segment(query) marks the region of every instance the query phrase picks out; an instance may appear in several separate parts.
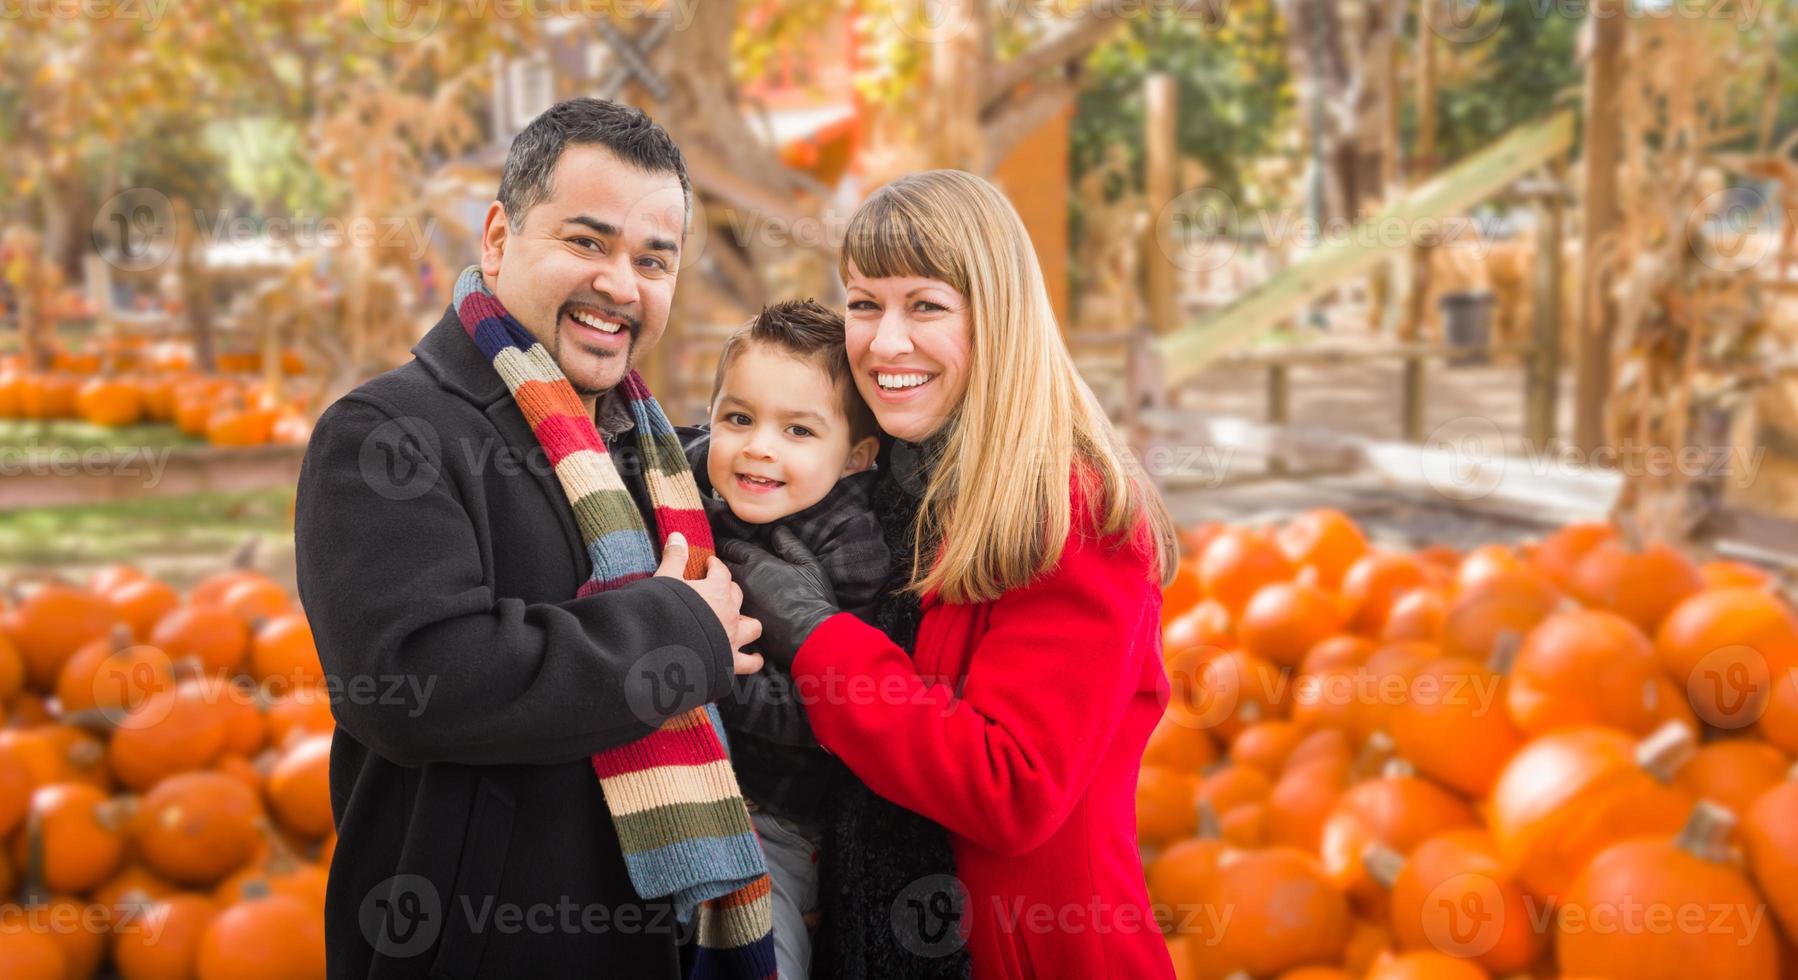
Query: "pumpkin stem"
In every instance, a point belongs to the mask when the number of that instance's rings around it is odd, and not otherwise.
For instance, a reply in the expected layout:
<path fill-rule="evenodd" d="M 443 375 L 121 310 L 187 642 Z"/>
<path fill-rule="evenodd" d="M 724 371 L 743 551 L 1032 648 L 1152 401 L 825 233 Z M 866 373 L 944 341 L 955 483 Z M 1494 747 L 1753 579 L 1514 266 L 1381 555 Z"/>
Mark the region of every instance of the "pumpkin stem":
<path fill-rule="evenodd" d="M 1522 635 L 1520 631 L 1512 629 L 1506 629 L 1499 632 L 1485 666 L 1492 672 L 1502 677 L 1509 676 L 1522 642 Z"/>
<path fill-rule="evenodd" d="M 254 822 L 257 829 L 267 841 L 271 854 L 264 863 L 264 871 L 274 874 L 285 874 L 290 873 L 303 862 L 277 831 L 272 822 L 265 816 L 257 816 Z"/>
<path fill-rule="evenodd" d="M 1737 822 L 1735 814 L 1725 806 L 1706 799 L 1700 799 L 1695 804 L 1688 820 L 1676 839 L 1676 846 L 1699 858 L 1715 862 L 1726 861 L 1729 853 L 1728 839 Z"/>
<path fill-rule="evenodd" d="M 1390 735 L 1383 730 L 1375 730 L 1369 735 L 1351 769 L 1350 782 L 1359 782 L 1380 771 L 1388 760 L 1392 758 L 1396 750 L 1396 745 Z"/>
<path fill-rule="evenodd" d="M 110 636 L 114 654 L 121 653 L 135 644 L 135 638 L 129 626 L 123 623 L 113 625 Z"/>
<path fill-rule="evenodd" d="M 1393 887 L 1406 862 L 1404 856 L 1382 842 L 1374 841 L 1364 847 L 1360 857 L 1362 865 L 1372 879 L 1383 887 L 1389 889 Z"/>
<path fill-rule="evenodd" d="M 247 570 L 253 567 L 260 539 L 253 534 L 245 538 L 233 555 L 230 562 L 230 568 L 238 570 Z"/>
<path fill-rule="evenodd" d="M 49 901 L 49 891 L 45 883 L 45 847 L 42 812 L 34 803 L 30 808 L 26 824 L 26 860 L 19 893 L 21 904 L 30 907 L 41 906 Z"/>
<path fill-rule="evenodd" d="M 62 723 L 98 735 L 110 735 L 118 726 L 118 720 L 111 716 L 107 710 L 98 708 L 89 708 L 70 713 L 61 719 Z"/>
<path fill-rule="evenodd" d="M 1221 827 L 1214 805 L 1210 799 L 1200 799 L 1197 803 L 1197 821 L 1195 837 L 1202 839 L 1218 839 L 1221 835 Z"/>
<path fill-rule="evenodd" d="M 1696 750 L 1694 734 L 1682 721 L 1673 720 L 1665 723 L 1638 743 L 1636 751 L 1637 765 L 1659 781 L 1670 784 L 1675 774 L 1689 759 Z"/>
<path fill-rule="evenodd" d="M 1417 772 L 1413 763 L 1406 759 L 1398 757 L 1394 757 L 1386 760 L 1381 769 L 1381 777 L 1391 779 L 1416 778 Z"/>

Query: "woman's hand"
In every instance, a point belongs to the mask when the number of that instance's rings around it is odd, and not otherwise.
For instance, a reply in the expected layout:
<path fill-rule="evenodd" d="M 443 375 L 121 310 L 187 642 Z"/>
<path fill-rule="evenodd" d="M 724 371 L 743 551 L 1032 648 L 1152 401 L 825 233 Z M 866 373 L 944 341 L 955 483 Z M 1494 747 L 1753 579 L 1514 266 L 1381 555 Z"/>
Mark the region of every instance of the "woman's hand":
<path fill-rule="evenodd" d="M 839 612 L 833 590 L 815 557 L 789 528 L 775 528 L 771 539 L 776 555 L 741 539 L 721 542 L 717 554 L 729 567 L 733 580 L 743 588 L 743 610 L 761 623 L 760 649 L 767 660 L 790 674 L 793 659 L 811 632 L 826 619 Z"/>

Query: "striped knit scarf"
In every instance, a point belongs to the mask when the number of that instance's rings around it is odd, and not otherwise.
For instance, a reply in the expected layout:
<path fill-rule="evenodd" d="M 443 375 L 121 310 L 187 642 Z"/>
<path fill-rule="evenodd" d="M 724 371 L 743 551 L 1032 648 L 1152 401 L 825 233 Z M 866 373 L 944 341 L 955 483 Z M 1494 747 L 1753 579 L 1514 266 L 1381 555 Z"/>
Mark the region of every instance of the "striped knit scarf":
<path fill-rule="evenodd" d="M 717 708 L 708 704 L 674 718 L 640 741 L 599 753 L 592 760 L 610 809 L 634 887 L 642 898 L 668 897 L 686 922 L 697 909 L 699 948 L 693 977 L 772 978 L 776 973 L 771 929 L 770 878 L 726 752 Z M 551 354 L 506 311 L 473 265 L 457 279 L 453 300 L 461 324 L 499 373 L 548 457 L 568 498 L 592 563 L 592 577 L 577 590 L 582 597 L 653 575 L 659 553 L 592 420 Z M 698 492 L 672 425 L 634 370 L 623 380 L 657 524 L 658 545 L 678 530 L 690 547 L 684 578 L 700 578 L 714 547 Z"/>

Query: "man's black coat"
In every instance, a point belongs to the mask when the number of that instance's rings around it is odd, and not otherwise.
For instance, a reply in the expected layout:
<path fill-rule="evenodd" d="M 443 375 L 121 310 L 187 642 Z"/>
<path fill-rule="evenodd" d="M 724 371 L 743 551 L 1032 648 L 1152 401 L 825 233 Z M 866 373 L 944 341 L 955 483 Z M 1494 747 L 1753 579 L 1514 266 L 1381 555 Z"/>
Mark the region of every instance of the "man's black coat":
<path fill-rule="evenodd" d="M 563 490 L 499 375 L 467 337 L 452 311 L 413 348 L 415 360 L 356 389 L 332 406 L 317 423 L 299 480 L 295 527 L 299 593 L 321 655 L 338 725 L 331 757 L 331 796 L 339 837 L 329 880 L 326 923 L 330 977 L 679 976 L 684 934 L 666 903 L 638 900 L 589 755 L 647 735 L 665 718 L 730 692 L 733 666 L 728 637 L 696 590 L 674 579 L 651 578 L 585 598 L 574 597 L 592 569 Z M 600 399 L 601 428 L 640 510 L 649 512 L 647 492 L 630 433 L 620 395 Z"/>

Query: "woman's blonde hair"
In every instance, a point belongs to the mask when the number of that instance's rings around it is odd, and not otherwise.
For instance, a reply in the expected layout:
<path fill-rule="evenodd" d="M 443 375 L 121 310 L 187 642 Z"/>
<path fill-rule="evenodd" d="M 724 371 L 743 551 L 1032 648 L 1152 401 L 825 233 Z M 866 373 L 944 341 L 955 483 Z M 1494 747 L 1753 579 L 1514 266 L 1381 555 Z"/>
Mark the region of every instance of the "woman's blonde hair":
<path fill-rule="evenodd" d="M 925 277 L 951 284 L 968 302 L 970 353 L 966 394 L 941 431 L 942 449 L 920 502 L 910 588 L 920 594 L 935 591 L 949 602 L 990 601 L 1054 568 L 1073 524 L 1068 488 L 1078 472 L 1095 525 L 1105 537 L 1132 531 L 1145 521 L 1153 571 L 1162 585 L 1171 580 L 1177 558 L 1174 524 L 1159 494 L 1117 434 L 1073 363 L 1048 298 L 1043 275 L 1023 222 L 999 189 L 980 177 L 954 169 L 910 174 L 882 187 L 857 209 L 846 230 L 839 270 L 847 282 L 850 265 L 864 278 Z M 934 553 L 935 541 L 944 543 L 943 561 L 925 570 Z"/>

